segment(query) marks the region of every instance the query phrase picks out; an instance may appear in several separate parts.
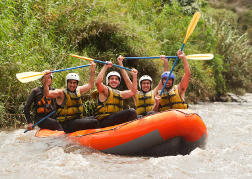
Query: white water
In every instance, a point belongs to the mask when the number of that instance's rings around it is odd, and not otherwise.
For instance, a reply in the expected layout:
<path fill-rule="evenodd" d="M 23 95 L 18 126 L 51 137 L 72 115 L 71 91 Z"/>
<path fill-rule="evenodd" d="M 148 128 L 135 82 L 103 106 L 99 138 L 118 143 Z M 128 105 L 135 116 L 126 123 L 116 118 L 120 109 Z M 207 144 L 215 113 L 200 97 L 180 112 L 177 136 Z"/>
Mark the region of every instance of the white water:
<path fill-rule="evenodd" d="M 0 179 L 35 179 L 42 179 L 46 178 L 57 179 L 100 178 L 104 179 L 110 178 L 112 179 L 125 178 L 180 178 L 197 178 L 201 179 L 214 178 L 241 179 L 252 178 L 252 98 L 252 94 L 248 94 L 244 97 L 250 102 L 246 103 L 209 103 L 201 105 L 190 106 L 191 109 L 200 115 L 206 124 L 208 131 L 208 142 L 206 150 L 196 149 L 189 155 L 183 156 L 173 156 L 156 158 L 134 157 L 126 157 L 110 155 L 88 149 L 81 146 L 71 144 L 60 138 L 56 139 L 44 138 L 35 138 L 34 135 L 37 129 L 24 134 L 24 129 L 19 129 L 11 131 L 0 131 Z"/>

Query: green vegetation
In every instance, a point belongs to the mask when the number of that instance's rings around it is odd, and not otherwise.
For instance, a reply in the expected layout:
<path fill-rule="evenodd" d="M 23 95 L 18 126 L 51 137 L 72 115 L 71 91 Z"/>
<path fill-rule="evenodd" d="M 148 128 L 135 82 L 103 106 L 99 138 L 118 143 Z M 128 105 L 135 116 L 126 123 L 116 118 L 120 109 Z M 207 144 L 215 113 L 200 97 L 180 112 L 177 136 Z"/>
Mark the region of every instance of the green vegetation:
<path fill-rule="evenodd" d="M 238 17 L 237 22 L 237 28 L 240 35 L 246 33 L 248 34 L 249 44 L 252 45 L 252 1 L 250 0 L 217 0 L 219 1 L 208 0 L 213 8 L 220 9 L 224 9 L 232 11 L 236 13 L 237 13 Z"/>
<path fill-rule="evenodd" d="M 0 28 L 0 59 L 1 67 L 0 72 L 1 78 L 0 89 L 0 127 L 12 126 L 13 122 L 18 126 L 23 124 L 23 106 L 32 88 L 41 85 L 39 80 L 24 84 L 20 83 L 16 78 L 15 74 L 20 72 L 35 71 L 42 71 L 46 69 L 54 70 L 67 68 L 87 64 L 89 62 L 68 56 L 68 54 L 80 55 L 104 61 L 110 61 L 117 63 L 116 58 L 121 54 L 125 56 L 143 56 L 176 55 L 177 50 L 181 48 L 190 21 L 194 12 L 200 11 L 202 16 L 185 46 L 184 51 L 187 55 L 201 53 L 212 53 L 216 57 L 210 61 L 198 61 L 188 60 L 192 72 L 190 84 L 187 91 L 186 100 L 190 103 L 195 103 L 199 100 L 217 100 L 218 96 L 226 92 L 235 92 L 244 93 L 244 91 L 252 92 L 251 56 L 251 48 L 248 44 L 247 34 L 240 33 L 237 21 L 238 17 L 233 11 L 214 9 L 210 8 L 207 1 L 187 0 L 133 0 L 129 1 L 123 0 L 113 1 L 105 0 L 101 1 L 91 0 L 60 1 L 56 0 L 22 0 L 16 1 L 6 0 L 0 3 L 0 17 L 1 21 Z M 129 68 L 135 68 L 139 71 L 138 75 L 148 74 L 152 76 L 156 85 L 164 68 L 161 59 L 147 59 L 145 60 L 124 60 L 124 65 Z M 69 71 L 54 74 L 54 87 L 62 89 L 65 85 L 65 76 Z M 80 75 L 81 79 L 80 85 L 87 83 L 90 72 L 89 68 L 73 70 Z M 93 102 L 89 93 L 83 96 L 85 103 L 85 114 L 90 115 L 93 108 Z M 179 82 L 184 72 L 183 63 L 179 60 L 174 70 L 176 75 L 176 82 Z M 132 106 L 132 100 L 129 100 L 125 107 Z M 169 60 L 169 68 L 173 66 L 174 60 Z M 102 65 L 97 64 L 97 75 Z M 123 82 L 121 89 L 127 88 Z M 114 67 L 113 70 L 120 71 Z"/>

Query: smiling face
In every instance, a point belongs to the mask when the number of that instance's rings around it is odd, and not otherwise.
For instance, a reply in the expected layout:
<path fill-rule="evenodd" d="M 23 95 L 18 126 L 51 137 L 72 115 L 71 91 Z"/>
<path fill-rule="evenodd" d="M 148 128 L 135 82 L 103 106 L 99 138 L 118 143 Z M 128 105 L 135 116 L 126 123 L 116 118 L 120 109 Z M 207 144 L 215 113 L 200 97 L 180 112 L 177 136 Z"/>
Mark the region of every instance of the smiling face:
<path fill-rule="evenodd" d="M 75 91 L 77 87 L 78 83 L 78 81 L 76 80 L 68 80 L 67 84 L 67 88 L 71 91 Z"/>
<path fill-rule="evenodd" d="M 141 88 L 143 92 L 147 92 L 151 90 L 151 82 L 148 80 L 143 80 L 141 83 Z"/>
<path fill-rule="evenodd" d="M 172 88 L 173 83 L 173 79 L 171 78 L 170 77 L 165 87 L 166 90 L 168 90 Z M 165 76 L 163 79 L 162 77 L 162 81 L 164 85 L 167 79 Z"/>
<path fill-rule="evenodd" d="M 109 86 L 113 88 L 117 88 L 117 87 L 119 84 L 119 78 L 118 77 L 113 75 L 114 76 L 110 76 L 109 79 Z"/>

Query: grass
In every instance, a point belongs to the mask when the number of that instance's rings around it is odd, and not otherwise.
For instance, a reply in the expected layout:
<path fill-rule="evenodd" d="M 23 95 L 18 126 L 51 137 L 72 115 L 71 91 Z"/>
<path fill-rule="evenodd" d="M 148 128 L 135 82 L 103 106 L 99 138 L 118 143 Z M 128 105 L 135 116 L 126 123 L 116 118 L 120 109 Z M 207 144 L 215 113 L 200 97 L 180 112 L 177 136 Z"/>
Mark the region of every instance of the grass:
<path fill-rule="evenodd" d="M 0 4 L 0 17 L 1 21 L 0 28 L 0 61 L 1 65 L 0 74 L 2 78 L 0 85 L 0 117 L 3 122 L 7 120 L 4 114 L 22 114 L 24 104 L 32 88 L 41 85 L 39 80 L 24 84 L 20 83 L 15 77 L 15 73 L 30 71 L 42 71 L 46 69 L 56 70 L 88 64 L 87 61 L 71 57 L 67 54 L 81 55 L 104 61 L 110 61 L 117 63 L 116 58 L 121 54 L 125 56 L 143 56 L 176 55 L 177 50 L 181 48 L 190 22 L 195 11 L 200 11 L 202 15 L 195 29 L 187 41 L 184 51 L 187 55 L 201 53 L 214 53 L 215 59 L 208 61 L 198 61 L 188 60 L 192 74 L 186 96 L 187 103 L 196 102 L 200 100 L 213 99 L 227 91 L 245 91 L 251 91 L 252 75 L 249 70 L 251 66 L 251 49 L 247 35 L 239 33 L 237 22 L 238 17 L 233 11 L 212 9 L 205 0 L 177 1 L 134 0 L 128 1 L 122 0 L 116 1 L 76 0 L 71 2 L 66 0 L 59 1 L 55 0 L 44 1 L 40 0 L 24 0 L 16 1 L 6 0 Z M 124 66 L 137 69 L 139 77 L 145 74 L 151 75 L 156 86 L 160 78 L 163 68 L 163 62 L 159 59 L 148 59 L 144 60 L 124 60 Z M 76 72 L 81 76 L 80 85 L 88 82 L 90 71 L 88 67 L 54 74 L 53 86 L 57 88 L 65 88 L 65 75 L 70 72 Z M 94 107 L 90 95 L 91 91 L 84 96 L 85 115 L 91 115 Z M 180 59 L 174 70 L 176 77 L 176 82 L 180 81 L 184 73 L 183 64 Z M 134 107 L 131 99 L 124 104 L 128 107 Z M 169 70 L 173 66 L 174 58 L 169 63 Z M 96 76 L 102 65 L 97 64 Z M 126 85 L 122 82 L 121 90 L 126 89 Z M 110 70 L 120 70 L 114 67 Z"/>

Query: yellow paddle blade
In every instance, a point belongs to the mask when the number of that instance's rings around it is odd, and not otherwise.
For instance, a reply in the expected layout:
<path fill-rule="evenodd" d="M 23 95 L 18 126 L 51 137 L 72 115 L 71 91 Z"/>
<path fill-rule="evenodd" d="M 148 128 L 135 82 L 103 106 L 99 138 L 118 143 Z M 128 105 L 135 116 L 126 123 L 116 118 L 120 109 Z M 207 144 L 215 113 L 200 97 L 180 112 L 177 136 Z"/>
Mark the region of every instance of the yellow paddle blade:
<path fill-rule="evenodd" d="M 47 73 L 35 72 L 24 72 L 22 73 L 17 73 L 16 76 L 19 81 L 23 83 L 28 83 L 26 82 L 34 81 L 42 77 L 42 75 L 46 74 Z"/>
<path fill-rule="evenodd" d="M 186 56 L 187 59 L 196 60 L 210 60 L 214 58 L 214 55 L 212 54 L 192 54 L 194 55 L 190 55 Z"/>
<path fill-rule="evenodd" d="M 75 55 L 71 55 L 70 53 L 70 56 L 77 58 L 83 59 L 86 60 L 93 61 L 93 59 L 86 57 Z"/>
<path fill-rule="evenodd" d="M 187 30 L 186 39 L 185 37 L 184 44 L 185 44 L 187 40 L 192 33 L 196 26 L 199 19 L 201 15 L 200 12 L 196 12 L 193 17 L 191 21 Z"/>

